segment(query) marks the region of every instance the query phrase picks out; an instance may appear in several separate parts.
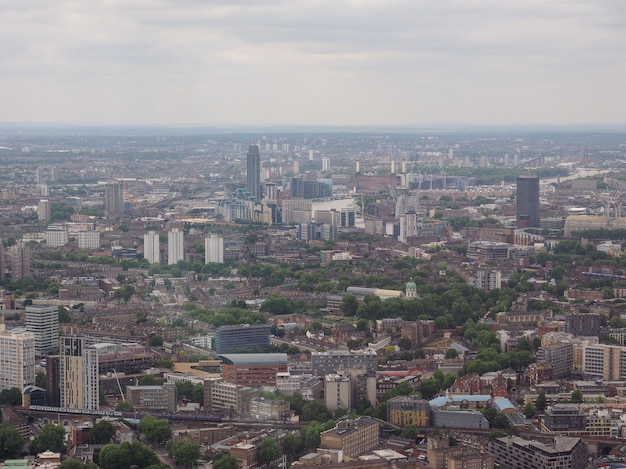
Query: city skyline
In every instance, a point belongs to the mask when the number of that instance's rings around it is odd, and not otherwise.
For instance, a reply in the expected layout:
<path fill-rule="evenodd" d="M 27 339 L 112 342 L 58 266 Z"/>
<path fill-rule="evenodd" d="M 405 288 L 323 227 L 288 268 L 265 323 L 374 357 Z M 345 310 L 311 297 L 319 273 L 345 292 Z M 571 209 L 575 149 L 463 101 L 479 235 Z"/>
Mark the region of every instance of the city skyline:
<path fill-rule="evenodd" d="M 0 62 L 2 77 L 0 122 L 99 125 L 256 125 L 397 126 L 467 124 L 624 124 L 626 97 L 620 90 L 626 74 L 623 64 L 626 42 L 624 5 L 613 0 L 568 2 L 471 0 L 460 3 L 450 2 L 366 1 L 314 2 L 309 0 L 260 2 L 185 2 L 74 4 L 34 1 L 4 5 L 5 25 L 0 35 L 6 47 Z"/>

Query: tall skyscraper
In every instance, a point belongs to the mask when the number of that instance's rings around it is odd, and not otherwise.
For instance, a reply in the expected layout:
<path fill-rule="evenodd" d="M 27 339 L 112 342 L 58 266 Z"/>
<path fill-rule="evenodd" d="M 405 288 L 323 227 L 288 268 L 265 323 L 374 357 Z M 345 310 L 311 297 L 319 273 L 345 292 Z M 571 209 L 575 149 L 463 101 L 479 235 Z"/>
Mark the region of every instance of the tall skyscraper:
<path fill-rule="evenodd" d="M 11 268 L 11 276 L 12 280 L 22 280 L 25 278 L 30 276 L 31 272 L 31 250 L 27 243 L 19 240 L 15 245 L 10 248 Z"/>
<path fill-rule="evenodd" d="M 217 263 L 224 264 L 224 250 L 223 237 L 217 234 L 211 234 L 210 237 L 205 237 L 205 263 Z"/>
<path fill-rule="evenodd" d="M 247 162 L 246 187 L 255 200 L 259 201 L 261 198 L 261 192 L 260 175 L 261 159 L 259 147 L 258 145 L 250 145 L 247 155 Z"/>
<path fill-rule="evenodd" d="M 84 337 L 65 336 L 61 338 L 60 347 L 60 401 L 61 407 L 76 409 L 86 409 L 97 410 L 99 406 L 98 354 L 96 348 L 86 346 Z"/>
<path fill-rule="evenodd" d="M 517 177 L 517 196 L 516 215 L 518 228 L 535 227 L 539 227 L 539 177 L 531 175 L 523 175 Z"/>
<path fill-rule="evenodd" d="M 27 385 L 34 384 L 35 380 L 35 337 L 33 333 L 27 331 L 23 328 L 18 328 L 8 331 L 5 329 L 5 325 L 0 323 L 0 391 L 16 387 L 21 390 Z"/>
<path fill-rule="evenodd" d="M 168 232 L 168 265 L 176 264 L 180 260 L 184 260 L 184 233 L 178 229 L 175 228 Z"/>
<path fill-rule="evenodd" d="M 39 356 L 44 356 L 58 349 L 59 343 L 59 322 L 58 307 L 53 305 L 30 305 L 26 307 L 26 329 L 34 334 L 35 340 L 35 353 Z"/>
<path fill-rule="evenodd" d="M 123 189 L 122 184 L 114 182 L 106 183 L 105 190 L 105 201 L 104 199 L 105 213 L 108 215 L 114 215 L 121 214 L 124 209 L 124 204 Z"/>
<path fill-rule="evenodd" d="M 150 231 L 144 235 L 144 258 L 147 259 L 150 264 L 160 262 L 160 246 L 159 233 L 154 231 Z"/>
<path fill-rule="evenodd" d="M 51 204 L 49 200 L 47 199 L 41 199 L 38 204 L 38 220 L 41 221 L 50 221 L 51 219 Z"/>

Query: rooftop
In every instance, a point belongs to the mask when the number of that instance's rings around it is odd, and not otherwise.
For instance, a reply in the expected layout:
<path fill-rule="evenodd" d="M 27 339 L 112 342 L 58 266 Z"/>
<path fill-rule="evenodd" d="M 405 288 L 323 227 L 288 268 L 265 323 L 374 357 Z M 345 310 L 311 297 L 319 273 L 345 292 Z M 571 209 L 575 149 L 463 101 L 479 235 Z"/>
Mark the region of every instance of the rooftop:
<path fill-rule="evenodd" d="M 222 364 L 238 366 L 247 365 L 254 365 L 258 366 L 263 365 L 287 365 L 287 353 L 268 353 L 266 354 L 224 354 L 219 356 Z"/>

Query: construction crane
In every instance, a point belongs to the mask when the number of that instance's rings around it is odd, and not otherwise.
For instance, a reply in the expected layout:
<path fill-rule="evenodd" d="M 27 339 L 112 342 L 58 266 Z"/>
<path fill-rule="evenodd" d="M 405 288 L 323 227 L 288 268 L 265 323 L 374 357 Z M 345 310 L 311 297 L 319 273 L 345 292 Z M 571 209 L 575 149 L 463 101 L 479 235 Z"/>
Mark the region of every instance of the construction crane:
<path fill-rule="evenodd" d="M 118 386 L 122 398 L 122 402 L 126 400 L 123 392 L 119 378 L 117 373 L 115 369 L 112 370 L 117 382 Z"/>

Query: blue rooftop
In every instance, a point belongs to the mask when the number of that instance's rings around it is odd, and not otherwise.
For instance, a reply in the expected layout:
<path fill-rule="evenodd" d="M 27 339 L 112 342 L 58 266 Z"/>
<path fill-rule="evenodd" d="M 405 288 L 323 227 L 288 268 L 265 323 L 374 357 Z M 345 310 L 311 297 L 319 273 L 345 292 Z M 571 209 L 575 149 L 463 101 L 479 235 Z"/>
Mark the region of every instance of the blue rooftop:
<path fill-rule="evenodd" d="M 499 411 L 503 411 L 509 409 L 517 410 L 517 408 L 513 405 L 509 399 L 501 397 L 499 397 L 494 399 L 494 402 Z"/>

